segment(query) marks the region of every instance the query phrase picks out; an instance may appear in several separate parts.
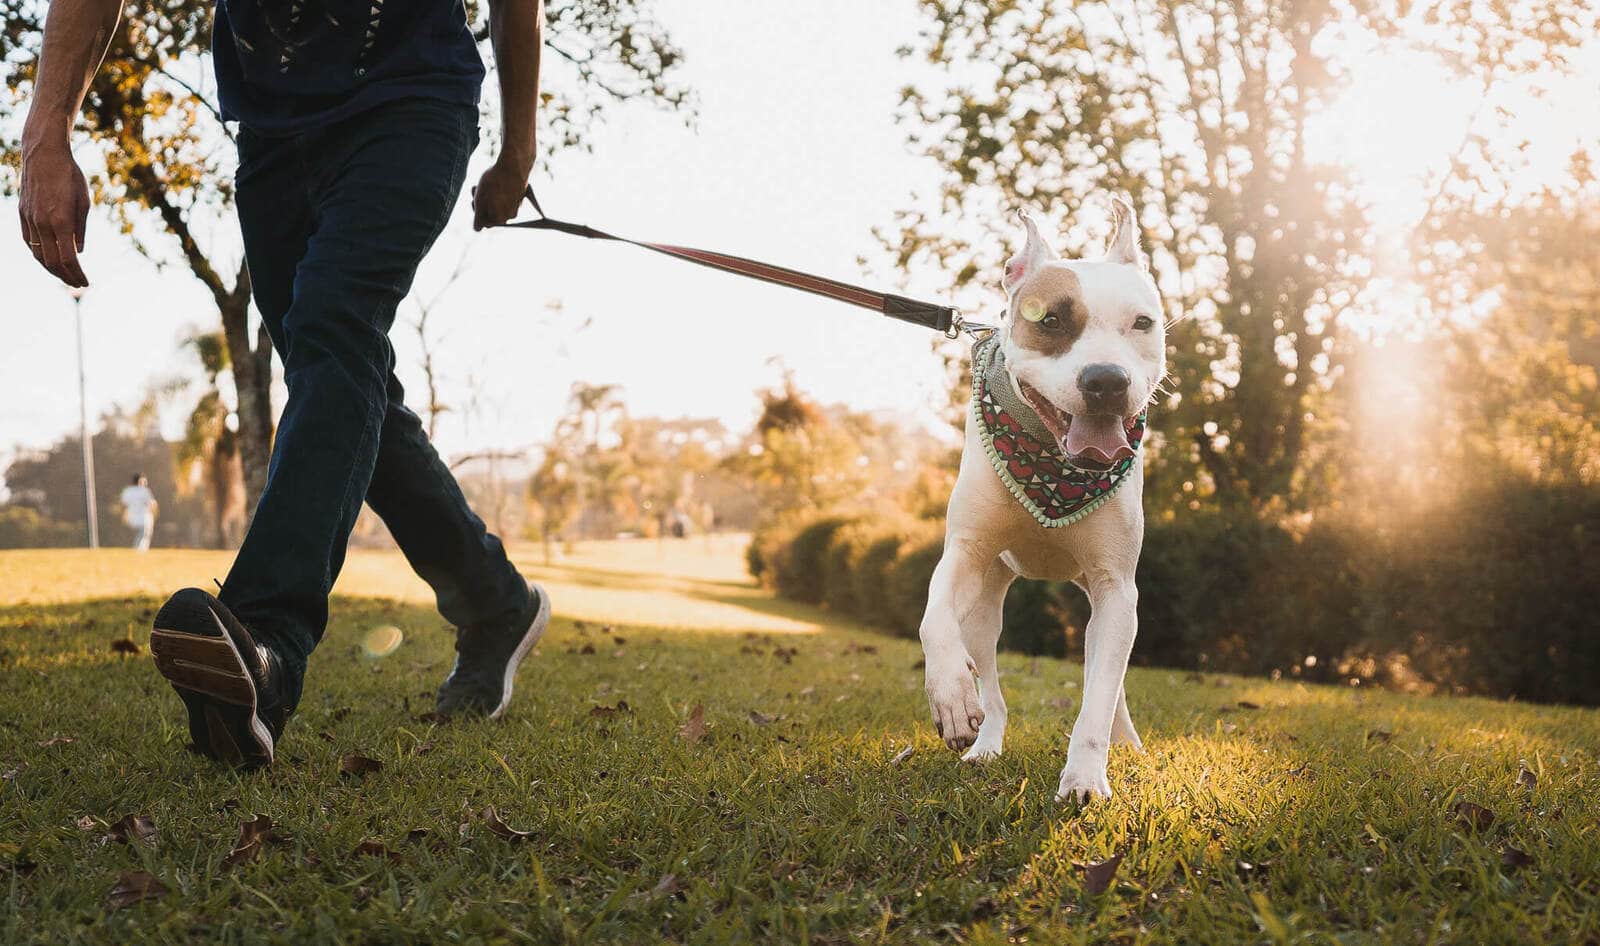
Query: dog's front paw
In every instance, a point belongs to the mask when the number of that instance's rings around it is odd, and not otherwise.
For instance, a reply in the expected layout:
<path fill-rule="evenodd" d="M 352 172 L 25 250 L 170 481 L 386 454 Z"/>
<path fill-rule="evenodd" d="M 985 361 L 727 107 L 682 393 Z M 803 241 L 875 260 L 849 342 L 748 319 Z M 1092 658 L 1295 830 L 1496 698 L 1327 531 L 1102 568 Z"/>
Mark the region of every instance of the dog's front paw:
<path fill-rule="evenodd" d="M 984 719 L 984 712 L 980 703 L 970 658 L 963 656 L 961 660 L 940 662 L 928 661 L 926 673 L 926 691 L 936 730 L 950 749 L 959 751 L 973 745 Z"/>
<path fill-rule="evenodd" d="M 1002 748 L 998 740 L 987 740 L 981 734 L 974 743 L 961 757 L 963 762 L 979 763 L 1000 757 Z"/>
<path fill-rule="evenodd" d="M 1095 798 L 1110 799 L 1112 794 L 1104 764 L 1097 767 L 1086 766 L 1074 767 L 1070 762 L 1062 771 L 1056 798 L 1058 802 L 1073 800 L 1088 802 Z"/>

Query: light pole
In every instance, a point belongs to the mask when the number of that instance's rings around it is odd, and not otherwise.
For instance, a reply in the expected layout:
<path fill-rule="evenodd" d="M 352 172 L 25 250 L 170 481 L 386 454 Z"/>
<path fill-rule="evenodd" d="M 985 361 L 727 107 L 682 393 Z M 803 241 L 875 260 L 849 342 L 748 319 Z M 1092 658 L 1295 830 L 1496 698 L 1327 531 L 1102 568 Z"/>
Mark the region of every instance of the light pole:
<path fill-rule="evenodd" d="M 87 421 L 86 388 L 81 308 L 81 301 L 87 289 L 81 287 L 69 288 L 69 294 L 74 302 L 77 342 L 77 353 L 80 405 L 80 434 L 82 450 L 82 460 L 89 547 L 96 550 L 99 546 L 96 493 L 96 481 L 94 467 L 93 447 Z"/>

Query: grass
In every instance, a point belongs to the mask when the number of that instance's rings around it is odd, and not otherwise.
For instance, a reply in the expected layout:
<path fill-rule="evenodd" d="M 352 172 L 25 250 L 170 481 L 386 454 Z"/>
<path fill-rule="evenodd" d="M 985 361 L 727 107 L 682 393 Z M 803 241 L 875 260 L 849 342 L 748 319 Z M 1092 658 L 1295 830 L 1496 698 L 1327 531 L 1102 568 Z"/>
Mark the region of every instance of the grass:
<path fill-rule="evenodd" d="M 677 942 L 1600 943 L 1600 712 L 1469 699 L 1436 699 L 1148 669 L 1130 674 L 1129 699 L 1149 752 L 1113 751 L 1113 801 L 1080 809 L 1052 801 L 1082 672 L 1075 663 L 1002 655 L 1013 721 L 1004 758 L 982 767 L 961 766 L 932 736 L 915 647 L 768 598 L 741 580 L 735 544 L 599 545 L 551 568 L 529 567 L 552 585 L 559 618 L 521 674 L 517 700 L 504 722 L 438 726 L 422 717 L 450 660 L 450 638 L 396 557 L 357 553 L 344 592 L 389 594 L 393 601 L 343 596 L 274 769 L 241 776 L 189 755 L 179 705 L 145 654 L 120 654 L 111 643 L 129 634 L 144 651 L 157 588 L 219 575 L 227 560 L 198 554 L 0 553 L 0 942 Z M 285 838 L 231 869 L 223 864 L 250 814 L 268 814 Z M 167 888 L 164 895 L 113 910 L 107 896 L 125 872 L 146 871 Z M 154 820 L 153 843 L 106 841 L 109 826 L 130 813 Z M 405 630 L 405 643 L 384 659 L 366 655 L 364 633 L 386 623 Z M 1093 894 L 1084 866 L 1124 854 L 1106 890 Z M 1493 811 L 1494 824 L 1475 830 L 1457 811 L 1462 801 Z M 381 772 L 340 774 L 349 753 L 381 760 Z M 526 839 L 500 837 L 483 811 L 490 806 Z M 695 706 L 703 706 L 703 737 L 693 739 Z"/>

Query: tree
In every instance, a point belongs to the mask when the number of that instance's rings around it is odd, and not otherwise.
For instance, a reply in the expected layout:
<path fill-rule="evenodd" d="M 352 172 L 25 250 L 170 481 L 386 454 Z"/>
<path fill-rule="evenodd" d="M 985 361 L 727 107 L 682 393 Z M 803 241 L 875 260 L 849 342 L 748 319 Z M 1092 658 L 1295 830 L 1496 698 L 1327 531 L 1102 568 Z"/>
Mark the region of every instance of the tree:
<path fill-rule="evenodd" d="M 249 275 L 242 259 L 231 259 L 228 239 L 214 244 L 206 235 L 231 228 L 233 151 L 209 86 L 212 0 L 152 0 L 127 6 L 122 24 L 89 90 L 79 128 L 104 162 L 90 177 L 94 198 L 138 248 L 159 266 L 180 263 L 206 287 L 219 314 L 231 366 L 247 506 L 252 509 L 265 483 L 272 438 L 272 350 L 263 326 L 251 331 Z M 653 16 L 651 0 L 550 0 L 545 45 L 552 54 L 544 83 L 543 147 L 548 153 L 580 145 L 617 102 L 636 99 L 674 110 L 689 105 L 688 91 L 673 79 L 681 55 Z M 0 63 L 10 109 L 31 97 L 47 4 L 31 0 L 1 0 Z M 20 123 L 0 123 L 0 188 L 13 193 L 20 159 Z M 482 43 L 488 39 L 483 12 L 474 2 L 468 12 Z"/>
<path fill-rule="evenodd" d="M 228 368 L 228 347 L 221 332 L 191 334 L 184 344 L 197 355 L 205 379 L 203 388 L 186 422 L 184 436 L 178 447 L 177 458 L 180 471 L 204 484 L 211 512 L 216 548 L 230 548 L 241 540 L 245 516 L 239 482 L 239 436 L 229 425 L 230 412 L 218 377 Z M 185 477 L 179 476 L 180 489 Z"/>
<path fill-rule="evenodd" d="M 1063 238 L 1074 253 L 1093 243 L 1080 220 L 1099 192 L 1127 193 L 1138 210 L 1158 283 L 1169 306 L 1171 368 L 1177 382 L 1161 406 L 1148 487 L 1158 500 L 1176 506 L 1197 488 L 1217 502 L 1259 509 L 1306 503 L 1297 475 L 1317 418 L 1338 378 L 1342 317 L 1364 289 L 1371 244 L 1363 209 L 1341 170 L 1318 160 L 1308 133 L 1349 72 L 1335 57 L 1338 35 L 1360 31 L 1386 42 L 1427 44 L 1443 67 L 1491 86 L 1556 60 L 1587 36 L 1585 5 L 1577 0 L 1448 0 L 1420 6 L 1381 0 L 1093 0 L 1089 2 L 922 0 L 928 26 L 914 51 L 951 78 L 905 91 L 903 115 L 916 142 L 943 170 L 939 212 L 906 212 L 886 238 L 905 266 L 920 258 L 939 264 L 961 287 L 1000 271 L 1004 243 L 993 220 L 981 241 L 952 232 L 947 222 L 997 206 L 1033 206 L 1074 223 Z"/>
<path fill-rule="evenodd" d="M 530 505 L 534 507 L 539 538 L 542 542 L 545 564 L 551 564 L 553 543 L 565 537 L 565 531 L 576 517 L 579 510 L 579 488 L 573 472 L 573 464 L 558 444 L 552 444 L 546 450 L 540 465 L 529 480 L 528 495 Z"/>
<path fill-rule="evenodd" d="M 1434 270 L 1436 295 L 1485 314 L 1460 318 L 1449 336 L 1449 366 L 1442 379 L 1448 408 L 1443 445 L 1454 453 L 1451 472 L 1494 470 L 1515 473 L 1528 482 L 1557 483 L 1600 483 L 1600 261 L 1593 250 L 1600 242 L 1600 186 L 1583 151 L 1574 156 L 1569 179 L 1513 206 L 1501 200 L 1487 210 L 1465 209 L 1432 237 L 1440 262 Z"/>

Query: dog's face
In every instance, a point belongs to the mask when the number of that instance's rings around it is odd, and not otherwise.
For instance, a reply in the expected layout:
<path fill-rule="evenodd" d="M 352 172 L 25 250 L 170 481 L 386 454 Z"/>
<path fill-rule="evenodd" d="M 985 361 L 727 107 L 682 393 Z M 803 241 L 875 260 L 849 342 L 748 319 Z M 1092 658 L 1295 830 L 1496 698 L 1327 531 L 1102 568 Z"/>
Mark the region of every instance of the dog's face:
<path fill-rule="evenodd" d="M 1010 300 L 1002 342 L 1009 371 L 1020 396 L 1036 411 L 1070 462 L 1084 469 L 1101 470 L 1134 453 L 1127 434 L 1165 376 L 1165 327 L 1159 295 L 1142 261 L 1133 209 L 1118 198 L 1113 201 L 1115 225 L 1105 256 L 1095 260 L 1063 260 L 1049 247 L 1032 218 L 1024 216 L 1028 239 L 1022 251 L 1008 261 L 1003 282 Z"/>

